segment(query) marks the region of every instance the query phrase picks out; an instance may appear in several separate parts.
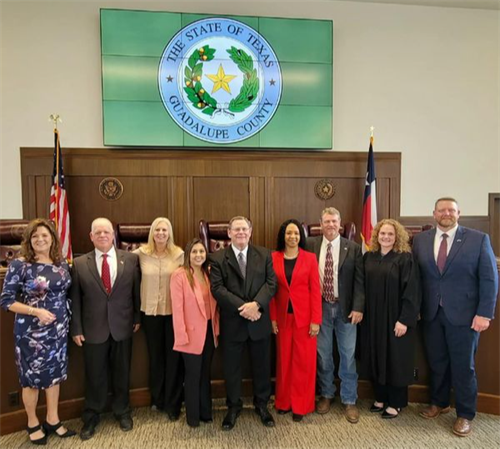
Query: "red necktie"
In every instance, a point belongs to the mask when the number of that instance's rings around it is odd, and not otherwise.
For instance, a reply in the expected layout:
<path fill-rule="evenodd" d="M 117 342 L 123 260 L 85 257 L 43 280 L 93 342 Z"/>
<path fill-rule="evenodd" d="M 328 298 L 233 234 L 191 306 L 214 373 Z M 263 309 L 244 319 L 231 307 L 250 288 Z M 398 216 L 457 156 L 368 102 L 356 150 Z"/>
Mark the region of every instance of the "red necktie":
<path fill-rule="evenodd" d="M 332 303 L 335 301 L 333 280 L 333 265 L 332 244 L 328 242 L 324 269 L 323 290 L 323 297 L 325 301 Z"/>
<path fill-rule="evenodd" d="M 445 232 L 442 236 L 442 238 L 438 253 L 437 260 L 437 265 L 440 272 L 442 274 L 444 270 L 446 264 L 447 254 L 447 240 L 448 236 Z"/>
<path fill-rule="evenodd" d="M 103 254 L 102 257 L 103 258 L 102 263 L 101 278 L 106 291 L 109 295 L 111 292 L 111 282 L 110 269 L 107 260 L 108 254 Z"/>

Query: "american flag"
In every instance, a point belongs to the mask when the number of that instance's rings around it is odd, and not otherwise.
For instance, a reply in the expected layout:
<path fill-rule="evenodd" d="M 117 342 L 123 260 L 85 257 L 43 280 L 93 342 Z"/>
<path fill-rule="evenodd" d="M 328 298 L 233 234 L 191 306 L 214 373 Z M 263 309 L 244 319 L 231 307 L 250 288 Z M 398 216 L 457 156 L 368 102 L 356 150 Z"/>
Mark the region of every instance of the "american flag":
<path fill-rule="evenodd" d="M 50 195 L 50 213 L 49 217 L 55 224 L 61 243 L 62 253 L 63 257 L 67 259 L 68 263 L 72 263 L 73 256 L 71 243 L 70 228 L 70 221 L 63 168 L 62 152 L 60 147 L 59 134 L 57 128 L 54 131 L 55 146 L 54 151 L 53 178 L 53 182 Z"/>
<path fill-rule="evenodd" d="M 361 230 L 361 237 L 363 241 L 362 249 L 363 253 L 369 250 L 371 240 L 372 232 L 377 222 L 376 190 L 376 185 L 375 166 L 373 150 L 373 135 L 370 140 L 365 187 L 363 201 L 362 223 Z"/>

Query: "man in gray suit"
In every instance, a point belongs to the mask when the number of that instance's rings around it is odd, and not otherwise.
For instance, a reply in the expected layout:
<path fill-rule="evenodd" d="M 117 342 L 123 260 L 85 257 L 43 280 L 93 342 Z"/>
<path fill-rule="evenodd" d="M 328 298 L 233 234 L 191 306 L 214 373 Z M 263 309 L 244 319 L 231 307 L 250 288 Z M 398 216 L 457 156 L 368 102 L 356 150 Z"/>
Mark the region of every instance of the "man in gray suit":
<path fill-rule="evenodd" d="M 317 343 L 318 359 L 317 385 L 320 396 L 315 411 L 320 414 L 328 413 L 336 390 L 334 380 L 333 337 L 335 333 L 340 358 L 339 375 L 341 381 L 340 398 L 345 407 L 345 418 L 351 423 L 357 423 L 359 419 L 359 411 L 356 405 L 358 375 L 356 369 L 355 352 L 357 333 L 357 325 L 363 318 L 365 300 L 364 291 L 364 269 L 361 249 L 359 245 L 340 236 L 341 219 L 339 211 L 331 206 L 322 211 L 320 223 L 323 236 L 307 239 L 307 249 L 315 253 L 319 263 L 319 270 L 322 292 L 322 308 L 323 318 Z"/>
<path fill-rule="evenodd" d="M 98 218 L 93 221 L 90 234 L 95 250 L 75 259 L 72 272 L 72 285 L 70 293 L 72 308 L 71 334 L 77 346 L 83 346 L 85 367 L 85 404 L 82 418 L 84 423 L 80 436 L 83 441 L 92 437 L 99 422 L 99 415 L 105 410 L 108 394 L 108 371 L 111 375 L 113 396 L 112 410 L 123 431 L 130 431 L 133 426 L 129 404 L 129 384 L 132 349 L 132 334 L 140 328 L 140 269 L 137 255 L 115 249 L 114 244 L 114 232 L 111 222 L 105 218 Z"/>

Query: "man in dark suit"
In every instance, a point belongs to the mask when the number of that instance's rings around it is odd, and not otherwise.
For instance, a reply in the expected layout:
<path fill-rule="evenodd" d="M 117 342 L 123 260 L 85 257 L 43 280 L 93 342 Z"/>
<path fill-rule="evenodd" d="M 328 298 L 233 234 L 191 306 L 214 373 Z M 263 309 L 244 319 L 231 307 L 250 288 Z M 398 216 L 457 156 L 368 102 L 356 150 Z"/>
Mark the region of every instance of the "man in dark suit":
<path fill-rule="evenodd" d="M 75 343 L 79 346 L 83 346 L 85 369 L 85 404 L 82 418 L 84 423 L 80 436 L 83 441 L 92 437 L 99 422 L 99 415 L 105 410 L 108 394 L 108 374 L 111 374 L 113 395 L 112 410 L 123 431 L 130 431 L 133 426 L 129 404 L 129 384 L 132 347 L 132 334 L 140 328 L 140 269 L 137 255 L 115 249 L 112 223 L 106 218 L 98 218 L 92 222 L 90 237 L 96 250 L 75 259 L 72 272 L 72 285 L 70 295 L 72 306 L 71 334 Z"/>
<path fill-rule="evenodd" d="M 471 433 L 471 422 L 476 413 L 477 391 L 477 382 L 474 363 L 480 333 L 489 327 L 489 322 L 494 316 L 498 287 L 498 275 L 497 266 L 488 235 L 478 231 L 459 226 L 458 221 L 460 213 L 456 200 L 452 198 L 441 198 L 436 201 L 433 215 L 438 227 L 414 236 L 413 251 L 420 268 L 423 290 L 422 311 L 424 338 L 431 375 L 431 404 L 419 413 L 423 418 L 431 419 L 450 411 L 450 389 L 454 387 L 457 418 L 453 426 L 453 431 L 456 435 L 465 436 Z"/>
<path fill-rule="evenodd" d="M 274 420 L 267 407 L 271 392 L 270 367 L 270 346 L 271 324 L 269 314 L 269 303 L 276 291 L 276 280 L 270 250 L 249 244 L 252 228 L 250 221 L 244 217 L 238 216 L 231 219 L 228 230 L 228 234 L 231 240 L 231 246 L 212 255 L 210 276 L 212 293 L 220 307 L 220 332 L 223 351 L 224 373 L 227 396 L 228 412 L 222 423 L 222 430 L 232 430 L 242 409 L 241 390 L 242 376 L 241 372 L 242 356 L 245 345 L 248 346 L 252 365 L 254 402 L 255 410 L 266 427 L 274 427 Z"/>
<path fill-rule="evenodd" d="M 328 413 L 336 390 L 334 378 L 333 339 L 335 334 L 340 359 L 339 374 L 341 381 L 340 396 L 345 408 L 345 417 L 351 423 L 357 423 L 359 419 L 359 411 L 356 405 L 358 375 L 356 369 L 355 353 L 357 334 L 357 325 L 363 318 L 365 300 L 364 289 L 364 270 L 362 253 L 359 245 L 339 235 L 341 224 L 340 212 L 331 206 L 322 211 L 320 221 L 322 236 L 307 239 L 307 249 L 315 253 L 318 260 L 322 294 L 322 322 L 317 344 L 318 357 L 317 386 L 320 395 L 315 411 L 320 414 Z"/>

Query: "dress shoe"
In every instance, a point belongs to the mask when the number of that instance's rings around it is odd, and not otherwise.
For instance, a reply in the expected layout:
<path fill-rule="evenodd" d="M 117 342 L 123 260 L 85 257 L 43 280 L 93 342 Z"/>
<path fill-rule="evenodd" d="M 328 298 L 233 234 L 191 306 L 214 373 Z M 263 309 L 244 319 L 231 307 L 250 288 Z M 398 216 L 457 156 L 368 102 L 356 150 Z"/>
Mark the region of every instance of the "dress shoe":
<path fill-rule="evenodd" d="M 118 418 L 120 429 L 125 432 L 132 430 L 133 426 L 133 421 L 130 415 L 123 415 Z"/>
<path fill-rule="evenodd" d="M 292 418 L 294 422 L 301 422 L 303 420 L 304 416 L 305 415 L 297 414 L 293 413 L 293 414 Z"/>
<path fill-rule="evenodd" d="M 58 433 L 57 430 L 64 426 L 60 420 L 57 424 L 53 425 L 52 425 L 47 422 L 43 423 L 43 427 L 47 436 L 53 433 L 57 435 L 60 438 L 66 438 L 71 437 L 76 435 L 76 432 L 72 430 L 68 429 L 63 433 Z"/>
<path fill-rule="evenodd" d="M 222 430 L 225 431 L 229 431 L 233 429 L 236 423 L 236 421 L 241 411 L 237 410 L 229 410 L 224 419 L 222 423 Z"/>
<path fill-rule="evenodd" d="M 422 410 L 419 414 L 422 417 L 426 419 L 432 419 L 436 418 L 441 414 L 445 414 L 451 411 L 449 406 L 445 407 L 440 407 L 436 405 L 430 405 Z"/>
<path fill-rule="evenodd" d="M 472 425 L 471 421 L 461 417 L 458 417 L 455 422 L 452 429 L 454 434 L 463 437 L 467 436 L 471 433 L 472 429 Z"/>
<path fill-rule="evenodd" d="M 370 408 L 370 412 L 375 413 L 379 413 L 384 411 L 384 407 L 383 405 L 379 407 L 374 403 Z"/>
<path fill-rule="evenodd" d="M 260 417 L 262 424 L 267 427 L 274 427 L 275 423 L 274 419 L 270 413 L 267 408 L 261 407 L 256 407 L 255 410 L 256 414 Z"/>
<path fill-rule="evenodd" d="M 180 414 L 180 412 L 176 411 L 168 411 L 167 414 L 169 420 L 173 422 L 179 420 Z"/>
<path fill-rule="evenodd" d="M 94 418 L 92 418 L 85 422 L 83 427 L 80 433 L 80 436 L 81 440 L 88 440 L 94 436 L 95 432 L 95 430 L 99 422 L 99 420 Z"/>
<path fill-rule="evenodd" d="M 387 407 L 383 412 L 381 416 L 384 419 L 393 419 L 398 417 L 399 413 L 401 410 L 401 408 L 397 408 L 393 409 L 396 410 L 396 413 L 391 413 L 387 411 Z"/>
<path fill-rule="evenodd" d="M 353 423 L 353 424 L 358 422 L 359 420 L 359 410 L 355 404 L 347 404 L 345 407 L 345 416 L 348 422 Z"/>
<path fill-rule="evenodd" d="M 277 413 L 280 415 L 284 415 L 290 413 L 291 411 L 291 409 L 285 410 L 281 409 L 277 409 Z"/>
<path fill-rule="evenodd" d="M 316 405 L 316 412 L 319 414 L 325 414 L 329 412 L 330 410 L 332 400 L 329 398 L 323 397 L 321 396 L 318 401 Z"/>
<path fill-rule="evenodd" d="M 47 439 L 47 433 L 44 433 L 43 437 L 36 439 L 31 439 L 31 436 L 30 438 L 30 442 L 36 445 L 46 445 Z M 28 433 L 29 437 L 30 436 L 40 430 L 43 432 L 42 426 L 39 423 L 37 426 L 31 427 L 27 427 L 26 429 Z"/>

